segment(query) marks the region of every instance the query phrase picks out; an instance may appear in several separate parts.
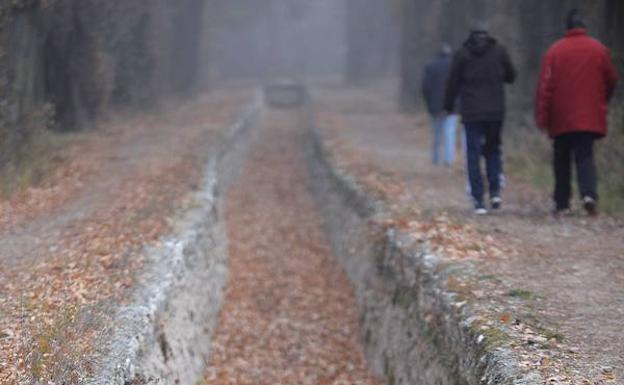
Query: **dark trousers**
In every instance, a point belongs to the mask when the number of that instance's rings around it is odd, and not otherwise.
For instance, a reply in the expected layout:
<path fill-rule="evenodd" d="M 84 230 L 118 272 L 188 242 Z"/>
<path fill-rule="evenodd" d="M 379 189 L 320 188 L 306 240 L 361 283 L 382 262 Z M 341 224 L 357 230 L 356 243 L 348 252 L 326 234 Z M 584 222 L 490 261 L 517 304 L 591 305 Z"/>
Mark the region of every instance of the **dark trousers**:
<path fill-rule="evenodd" d="M 593 146 L 597 137 L 594 133 L 577 132 L 560 135 L 555 138 L 553 144 L 554 150 L 553 165 L 554 163 L 555 184 L 554 199 L 557 209 L 568 209 L 571 195 L 572 158 L 575 161 L 576 167 L 578 186 L 581 197 L 588 196 L 596 200 L 598 199 L 597 188 L 597 175 L 594 161 Z"/>
<path fill-rule="evenodd" d="M 492 122 L 470 122 L 465 123 L 466 138 L 467 166 L 472 195 L 477 205 L 483 205 L 484 190 L 484 186 L 480 162 L 482 156 L 485 158 L 488 183 L 490 197 L 500 196 L 500 175 L 502 172 L 502 153 L 501 149 L 502 141 L 501 135 L 502 129 L 502 121 L 494 121 Z"/>

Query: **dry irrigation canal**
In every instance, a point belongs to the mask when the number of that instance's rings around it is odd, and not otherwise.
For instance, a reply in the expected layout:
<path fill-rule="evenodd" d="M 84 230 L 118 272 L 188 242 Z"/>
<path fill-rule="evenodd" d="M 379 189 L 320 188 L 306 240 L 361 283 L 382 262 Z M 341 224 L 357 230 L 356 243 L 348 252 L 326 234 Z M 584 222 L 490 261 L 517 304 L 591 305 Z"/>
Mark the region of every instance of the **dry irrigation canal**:
<path fill-rule="evenodd" d="M 488 352 L 479 334 L 461 322 L 463 316 L 441 283 L 446 279 L 432 258 L 379 223 L 384 211 L 377 200 L 360 189 L 356 181 L 334 163 L 316 126 L 313 107 L 307 103 L 295 108 L 271 108 L 260 95 L 239 116 L 207 166 L 198 206 L 180 223 L 171 239 L 153 252 L 155 261 L 145 274 L 147 284 L 137 290 L 135 309 L 120 314 L 109 357 L 92 383 L 234 384 L 461 384 L 496 383 L 520 377 L 506 351 Z"/>

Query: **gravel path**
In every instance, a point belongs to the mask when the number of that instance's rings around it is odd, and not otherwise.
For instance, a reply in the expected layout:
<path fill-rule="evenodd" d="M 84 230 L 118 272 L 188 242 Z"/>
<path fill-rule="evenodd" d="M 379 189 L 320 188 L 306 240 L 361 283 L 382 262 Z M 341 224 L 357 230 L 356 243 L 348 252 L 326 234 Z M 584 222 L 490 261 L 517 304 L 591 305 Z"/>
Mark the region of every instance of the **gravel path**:
<path fill-rule="evenodd" d="M 624 222 L 622 217 L 601 216 L 592 220 L 580 213 L 557 221 L 549 213 L 550 203 L 549 194 L 517 180 L 510 174 L 510 185 L 505 192 L 505 204 L 500 212 L 484 217 L 474 217 L 464 191 L 463 161 L 453 168 L 434 167 L 430 163 L 430 127 L 426 116 L 407 117 L 396 113 L 392 95 L 382 90 L 334 90 L 324 89 L 317 92 L 319 119 L 339 162 L 368 187 L 385 194 L 393 184 L 401 185 L 396 190 L 403 193 L 401 205 L 411 208 L 402 220 L 405 224 L 421 222 L 439 245 L 437 250 L 451 260 L 472 260 L 481 277 L 471 290 L 462 289 L 464 294 L 472 293 L 478 305 L 488 308 L 495 318 L 530 325 L 533 330 L 539 330 L 548 338 L 562 342 L 539 349 L 541 361 L 522 355 L 526 367 L 537 367 L 557 384 L 622 384 L 624 377 L 624 267 Z M 513 348 L 523 353 L 531 343 L 531 337 Z M 399 196 L 391 191 L 386 198 L 394 204 L 399 204 Z M 505 143 L 508 148 L 514 143 Z"/>
<path fill-rule="evenodd" d="M 359 340 L 358 312 L 352 288 L 346 276 L 333 257 L 309 189 L 297 114 L 283 111 L 269 112 L 258 143 L 254 146 L 246 169 L 231 191 L 226 208 L 227 227 L 230 239 L 230 282 L 213 344 L 211 361 L 205 379 L 210 384 L 378 384 L 367 367 Z"/>

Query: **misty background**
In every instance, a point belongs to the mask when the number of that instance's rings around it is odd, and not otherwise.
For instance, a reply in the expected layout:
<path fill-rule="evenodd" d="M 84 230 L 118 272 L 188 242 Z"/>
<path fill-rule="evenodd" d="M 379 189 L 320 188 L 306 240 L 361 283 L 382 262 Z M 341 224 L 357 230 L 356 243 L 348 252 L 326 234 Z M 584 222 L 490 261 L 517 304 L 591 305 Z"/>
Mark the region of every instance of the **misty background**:
<path fill-rule="evenodd" d="M 565 0 L 540 1 L 446 0 L 247 0 L 82 0 L 12 1 L 4 0 L 0 7 L 0 168 L 14 168 L 27 161 L 30 153 L 29 145 L 48 129 L 59 132 L 91 129 L 97 118 L 116 109 L 158 105 L 158 101 L 210 91 L 234 79 L 253 79 L 258 85 L 286 77 L 310 84 L 319 79 L 331 79 L 340 84 L 367 85 L 381 79 L 398 79 L 397 104 L 405 111 L 415 111 L 420 104 L 419 92 L 422 68 L 443 40 L 457 48 L 467 35 L 470 23 L 475 19 L 488 19 L 492 26 L 492 34 L 508 47 L 521 76 L 511 90 L 510 115 L 520 117 L 531 113 L 537 73 L 542 54 L 564 31 L 563 17 L 569 8 L 579 5 L 589 20 L 591 33 L 610 46 L 620 69 L 624 68 L 624 3 L 618 0 L 581 1 Z M 614 112 L 616 124 L 622 122 L 622 113 Z"/>

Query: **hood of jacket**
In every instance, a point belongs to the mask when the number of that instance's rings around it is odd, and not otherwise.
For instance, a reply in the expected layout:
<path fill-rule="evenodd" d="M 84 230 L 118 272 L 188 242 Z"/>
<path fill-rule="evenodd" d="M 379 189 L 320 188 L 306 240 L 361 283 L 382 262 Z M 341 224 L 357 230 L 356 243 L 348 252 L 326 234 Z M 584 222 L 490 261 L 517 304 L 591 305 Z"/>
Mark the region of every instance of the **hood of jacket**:
<path fill-rule="evenodd" d="M 464 45 L 469 52 L 476 56 L 482 56 L 492 48 L 496 43 L 496 39 L 493 38 L 488 34 L 484 32 L 472 32 L 468 39 L 464 44 Z"/>

